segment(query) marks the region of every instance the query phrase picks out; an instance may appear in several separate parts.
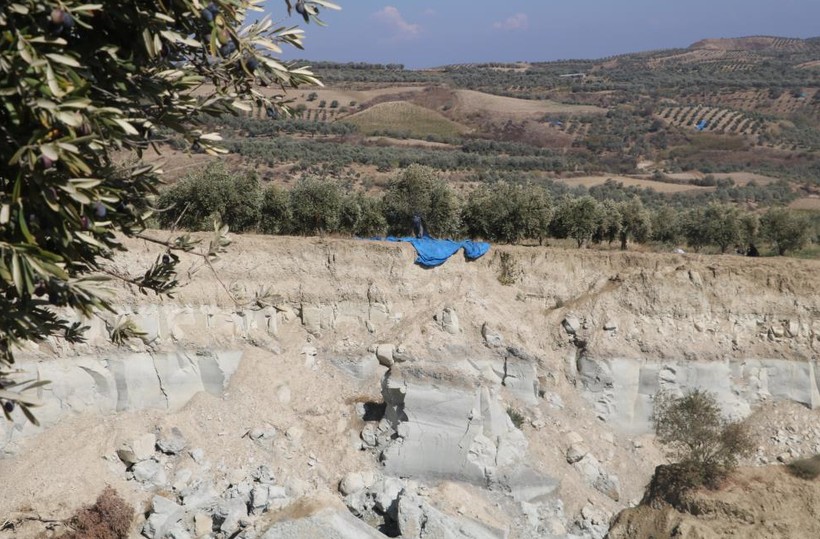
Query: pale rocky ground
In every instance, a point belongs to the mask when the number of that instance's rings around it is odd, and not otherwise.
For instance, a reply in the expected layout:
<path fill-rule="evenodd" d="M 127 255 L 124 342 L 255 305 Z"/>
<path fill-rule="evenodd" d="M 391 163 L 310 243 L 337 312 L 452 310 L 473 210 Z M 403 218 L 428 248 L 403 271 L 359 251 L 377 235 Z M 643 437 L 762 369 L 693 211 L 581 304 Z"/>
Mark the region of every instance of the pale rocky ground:
<path fill-rule="evenodd" d="M 5 490 L 0 503 L 0 538 L 52 537 L 63 529 L 40 521 L 65 519 L 111 484 L 140 512 L 133 537 L 384 537 L 376 529 L 404 537 L 458 538 L 603 537 L 616 513 L 638 502 L 655 466 L 665 461 L 650 432 L 651 397 L 659 388 L 677 392 L 698 386 L 716 392 L 727 415 L 750 417 L 760 447 L 747 465 L 773 463 L 820 451 L 820 426 L 817 360 L 820 340 L 820 262 L 695 255 L 625 253 L 495 246 L 485 258 L 469 263 L 457 255 L 440 268 L 426 270 L 414 265 L 411 246 L 351 240 L 239 236 L 213 272 L 201 267 L 173 299 L 161 300 L 119 288 L 116 302 L 146 330 L 145 340 L 119 349 L 109 344 L 103 320 L 92 321 L 89 343 L 72 348 L 51 342 L 20 352 L 21 368 L 55 383 L 42 393 L 41 430 L 18 420 L 0 427 L 0 472 Z M 142 272 L 158 254 L 154 245 L 130 241 L 130 252 L 117 258 L 118 267 Z M 268 306 L 234 304 L 224 288 L 245 299 L 264 286 L 276 296 Z M 196 267 L 192 257 L 181 268 Z"/>

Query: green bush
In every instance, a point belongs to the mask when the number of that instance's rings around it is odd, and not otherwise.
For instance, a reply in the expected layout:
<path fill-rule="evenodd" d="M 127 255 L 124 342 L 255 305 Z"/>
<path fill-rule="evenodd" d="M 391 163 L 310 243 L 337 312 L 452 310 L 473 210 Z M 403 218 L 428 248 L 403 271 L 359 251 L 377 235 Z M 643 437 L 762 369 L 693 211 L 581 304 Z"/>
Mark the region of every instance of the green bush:
<path fill-rule="evenodd" d="M 658 441 L 666 446 L 668 458 L 678 461 L 671 465 L 658 467 L 647 494 L 653 501 L 664 500 L 674 504 L 685 491 L 702 486 L 715 489 L 736 466 L 739 458 L 750 453 L 754 447 L 746 423 L 727 421 L 722 416 L 715 396 L 708 392 L 695 390 L 683 396 L 676 397 L 662 391 L 656 394 L 652 418 Z"/>
<path fill-rule="evenodd" d="M 259 221 L 262 198 L 258 178 L 254 172 L 231 172 L 223 161 L 215 161 L 206 167 L 187 176 L 163 192 L 159 199 L 158 205 L 162 210 L 157 214 L 162 228 L 170 228 L 176 225 L 187 230 L 209 230 L 213 228 L 213 221 L 218 218 L 234 232 L 248 231 L 255 228 Z"/>
<path fill-rule="evenodd" d="M 341 190 L 337 184 L 331 181 L 314 178 L 302 178 L 290 192 L 290 205 L 292 229 L 294 233 L 304 235 L 321 234 L 339 231 L 342 196 Z"/>

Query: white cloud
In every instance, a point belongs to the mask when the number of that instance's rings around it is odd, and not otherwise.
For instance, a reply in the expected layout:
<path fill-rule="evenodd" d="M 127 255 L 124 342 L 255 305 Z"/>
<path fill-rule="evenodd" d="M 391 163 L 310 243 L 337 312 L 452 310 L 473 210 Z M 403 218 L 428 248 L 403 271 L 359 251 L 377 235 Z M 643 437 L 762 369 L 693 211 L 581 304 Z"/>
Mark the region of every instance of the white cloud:
<path fill-rule="evenodd" d="M 524 13 L 517 13 L 502 21 L 494 22 L 493 27 L 498 30 L 508 31 L 525 30 L 529 28 L 529 22 L 528 15 Z"/>
<path fill-rule="evenodd" d="M 420 25 L 407 22 L 397 8 L 392 6 L 387 6 L 374 14 L 372 18 L 385 25 L 393 31 L 393 39 L 400 40 L 417 38 L 422 30 Z"/>

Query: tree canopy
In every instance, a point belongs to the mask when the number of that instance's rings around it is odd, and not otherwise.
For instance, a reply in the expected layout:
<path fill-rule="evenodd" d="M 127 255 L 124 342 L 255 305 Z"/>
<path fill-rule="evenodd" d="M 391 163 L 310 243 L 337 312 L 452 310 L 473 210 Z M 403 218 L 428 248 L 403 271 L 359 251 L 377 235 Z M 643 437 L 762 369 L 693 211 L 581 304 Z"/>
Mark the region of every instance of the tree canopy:
<path fill-rule="evenodd" d="M 297 26 L 274 26 L 270 16 L 254 19 L 264 0 L 157 0 L 125 0 L 95 4 L 76 1 L 16 0 L 5 3 L 0 15 L 0 332 L 0 400 L 7 417 L 17 404 L 31 420 L 35 420 L 27 406 L 34 402 L 20 391 L 36 384 L 14 380 L 11 370 L 15 345 L 52 338 L 75 342 L 83 340 L 83 323 L 70 323 L 63 306 L 88 316 L 115 310 L 103 294 L 103 281 L 115 277 L 148 291 L 167 295 L 176 283 L 176 249 L 193 250 L 190 239 L 158 240 L 145 235 L 147 219 L 152 215 L 161 171 L 138 160 L 144 151 L 173 132 L 204 152 L 219 153 L 219 134 L 203 131 L 196 119 L 258 108 L 286 112 L 285 89 L 320 83 L 308 69 L 275 60 L 283 45 L 302 48 L 303 31 Z M 144 237 L 159 244 L 163 251 L 137 275 L 119 274 L 109 262 L 116 251 L 123 249 L 119 235 Z M 325 0 L 285 0 L 277 17 L 295 10 L 305 22 L 318 22 L 319 9 L 339 7 Z M 216 227 L 218 237 L 201 255 L 215 257 L 224 240 L 225 228 Z M 131 324 L 111 326 L 112 339 L 123 339 L 136 333 Z M 118 166 L 114 152 L 132 151 L 138 159 L 127 166 Z"/>

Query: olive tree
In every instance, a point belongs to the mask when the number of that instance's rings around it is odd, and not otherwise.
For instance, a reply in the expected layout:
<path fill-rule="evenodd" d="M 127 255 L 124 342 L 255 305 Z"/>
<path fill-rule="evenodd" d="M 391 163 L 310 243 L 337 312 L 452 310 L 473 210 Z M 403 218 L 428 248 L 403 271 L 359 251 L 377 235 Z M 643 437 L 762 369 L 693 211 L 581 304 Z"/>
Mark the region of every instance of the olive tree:
<path fill-rule="evenodd" d="M 806 246 L 810 238 L 810 224 L 807 218 L 785 208 L 771 208 L 760 218 L 760 227 L 762 235 L 768 239 L 781 257 L 789 251 L 799 250 Z"/>
<path fill-rule="evenodd" d="M 599 228 L 602 218 L 601 205 L 593 197 L 587 195 L 579 197 L 565 197 L 557 207 L 553 221 L 552 229 L 557 237 L 566 237 L 574 239 L 579 249 L 587 244 Z"/>
<path fill-rule="evenodd" d="M 651 231 L 651 217 L 648 211 L 644 207 L 639 197 L 635 196 L 629 200 L 619 204 L 619 210 L 621 217 L 621 225 L 619 230 L 620 246 L 622 250 L 626 250 L 629 238 L 642 243 L 649 239 Z"/>
<path fill-rule="evenodd" d="M 114 309 L 102 293 L 104 279 L 121 279 L 145 290 L 167 295 L 176 283 L 176 250 L 194 250 L 189 238 L 158 239 L 145 231 L 160 181 L 159 169 L 139 161 L 144 151 L 173 133 L 207 153 L 220 154 L 218 134 L 203 131 L 196 118 L 262 108 L 288 112 L 282 98 L 286 89 L 320 82 L 305 67 L 282 63 L 273 58 L 285 46 L 302 47 L 302 30 L 297 26 L 274 26 L 270 16 L 253 19 L 263 8 L 264 0 L 125 0 L 92 4 L 76 0 L 10 0 L 0 9 L 0 387 L 0 401 L 7 416 L 17 403 L 28 418 L 35 420 L 28 407 L 33 401 L 21 391 L 34 385 L 17 380 L 10 371 L 16 345 L 53 338 L 75 343 L 83 340 L 84 324 L 71 322 L 65 306 L 87 317 Z M 162 252 L 136 274 L 121 273 L 110 262 L 116 251 L 122 250 L 121 235 L 154 241 Z M 338 8 L 325 0 L 287 0 L 279 6 L 289 14 L 294 9 L 305 22 L 318 20 L 319 8 Z M 215 240 L 200 254 L 209 261 L 224 246 L 226 229 L 219 226 Z M 132 323 L 114 325 L 111 338 L 121 340 L 137 334 Z M 138 160 L 125 167 L 117 167 L 114 154 L 133 153 Z"/>
<path fill-rule="evenodd" d="M 505 182 L 498 182 L 488 186 L 481 186 L 470 194 L 462 211 L 462 218 L 466 232 L 472 237 L 479 237 L 493 241 L 516 243 L 525 238 L 542 240 L 547 234 L 552 212 L 549 195 L 544 188 L 531 185 L 510 184 Z"/>
<path fill-rule="evenodd" d="M 721 253 L 725 253 L 729 247 L 738 244 L 741 240 L 741 224 L 740 213 L 737 207 L 731 205 L 716 203 L 711 203 L 704 211 L 703 218 L 708 242 L 718 246 Z"/>
<path fill-rule="evenodd" d="M 389 184 L 383 200 L 383 210 L 388 226 L 388 233 L 399 235 L 409 234 L 412 230 L 413 215 L 417 214 L 423 219 L 425 227 L 431 235 L 444 236 L 456 233 L 460 227 L 460 217 L 458 199 L 448 184 L 432 169 L 425 166 L 414 164 L 401 171 Z"/>
<path fill-rule="evenodd" d="M 248 170 L 232 171 L 221 161 L 215 161 L 203 169 L 192 172 L 161 193 L 158 202 L 158 206 L 165 209 L 157 215 L 162 228 L 171 228 L 177 226 L 191 230 L 207 230 L 213 226 L 214 220 L 218 220 L 229 226 L 231 230 L 239 232 L 255 229 L 259 224 L 262 193 L 256 173 Z"/>

